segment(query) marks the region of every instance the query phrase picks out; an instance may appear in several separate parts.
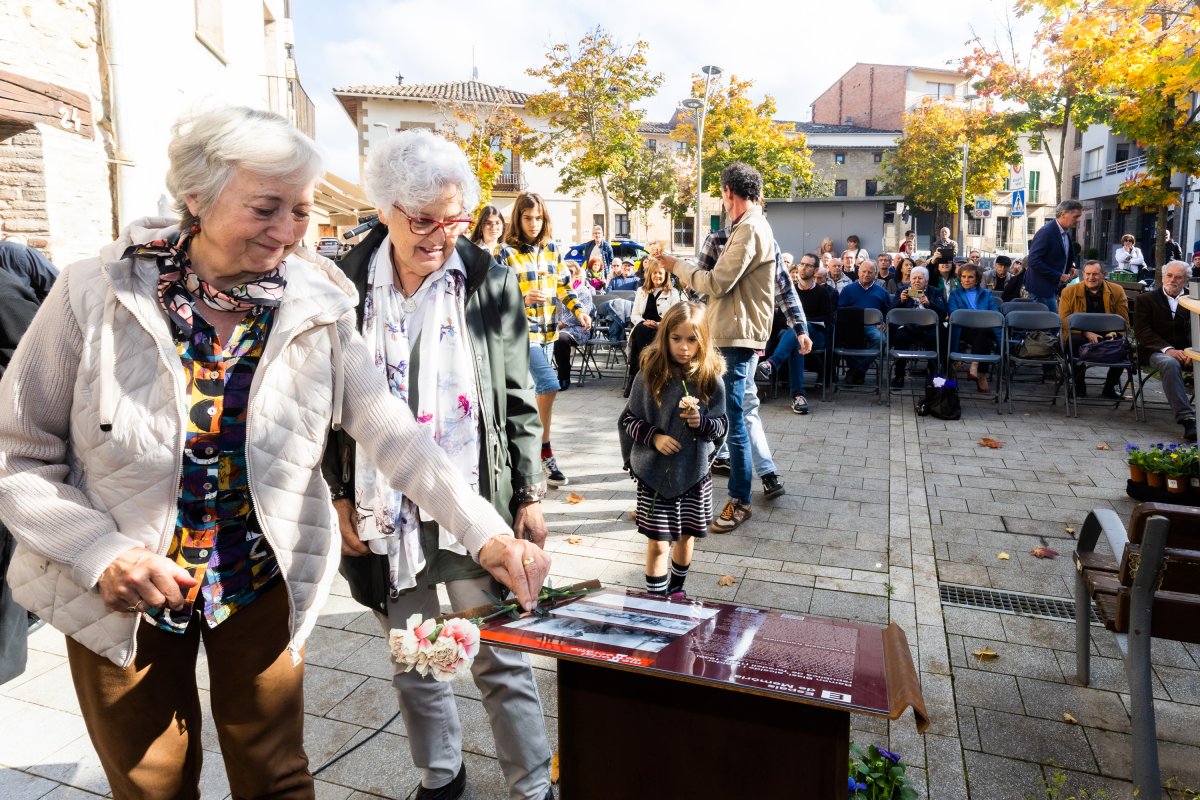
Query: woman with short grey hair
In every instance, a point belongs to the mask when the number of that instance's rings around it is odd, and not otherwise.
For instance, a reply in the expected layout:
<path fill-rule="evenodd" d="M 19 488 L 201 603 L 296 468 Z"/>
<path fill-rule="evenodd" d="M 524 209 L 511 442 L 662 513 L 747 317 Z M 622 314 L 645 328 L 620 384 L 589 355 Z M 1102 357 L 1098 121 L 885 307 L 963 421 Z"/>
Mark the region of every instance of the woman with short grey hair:
<path fill-rule="evenodd" d="M 0 403 L 11 412 L 0 417 L 0 516 L 19 542 L 8 576 L 16 600 L 68 636 L 66 650 L 83 717 L 115 798 L 196 798 L 201 772 L 201 710 L 196 680 L 197 649 L 203 641 L 211 682 L 211 709 L 233 796 L 314 798 L 302 737 L 304 644 L 329 593 L 339 557 L 334 508 L 319 468 L 328 430 L 343 427 L 364 442 L 386 483 L 411 498 L 530 608 L 550 562 L 536 545 L 513 538 L 508 526 L 390 393 L 355 327 L 355 291 L 333 264 L 298 247 L 306 230 L 321 162 L 314 144 L 277 114 L 229 106 L 181 120 L 173 130 L 167 186 L 174 192 L 180 219 L 139 219 L 96 257 L 67 267 L 38 314 L 0 382 Z"/>
<path fill-rule="evenodd" d="M 372 150 L 366 168 L 367 193 L 379 210 L 380 224 L 338 264 L 358 289 L 361 329 L 381 378 L 385 377 L 395 397 L 407 404 L 473 488 L 487 498 L 515 532 L 541 546 L 547 534 L 540 501 L 545 491 L 539 453 L 541 433 L 529 364 L 528 330 L 517 276 L 464 236 L 480 191 L 463 153 L 456 145 L 425 130 L 400 132 Z M 337 434 L 326 452 L 326 472 L 335 488 L 345 556 L 342 567 L 354 597 L 374 611 L 384 631 L 403 626 L 412 613 L 433 618 L 440 610 L 438 587 L 443 585 L 454 609 L 482 606 L 501 592 L 494 578 L 476 564 L 414 503 L 382 483 L 370 451 L 346 434 Z M 482 645 L 471 669 L 494 735 L 499 762 L 513 800 L 553 798 L 549 775 L 550 754 L 540 699 L 528 659 L 522 653 Z M 420 800 L 460 798 L 466 787 L 461 725 L 451 685 L 395 667 L 393 677 L 413 761 L 421 772 Z"/>

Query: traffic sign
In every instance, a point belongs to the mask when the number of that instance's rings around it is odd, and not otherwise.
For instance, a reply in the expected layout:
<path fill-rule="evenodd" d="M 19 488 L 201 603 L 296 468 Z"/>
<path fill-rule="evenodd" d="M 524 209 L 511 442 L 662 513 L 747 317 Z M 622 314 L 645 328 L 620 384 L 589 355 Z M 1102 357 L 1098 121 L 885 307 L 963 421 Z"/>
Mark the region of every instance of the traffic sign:
<path fill-rule="evenodd" d="M 1023 162 L 1018 163 L 1010 166 L 1009 186 L 1007 187 L 1011 190 L 1025 189 L 1027 185 L 1026 182 L 1026 175 Z"/>
<path fill-rule="evenodd" d="M 989 218 L 992 214 L 992 200 L 983 198 L 977 198 L 974 202 L 972 216 L 977 219 Z"/>
<path fill-rule="evenodd" d="M 1012 197 L 1010 215 L 1012 217 L 1017 217 L 1025 215 L 1026 205 L 1026 194 L 1025 189 L 1020 189 L 1012 192 Z"/>

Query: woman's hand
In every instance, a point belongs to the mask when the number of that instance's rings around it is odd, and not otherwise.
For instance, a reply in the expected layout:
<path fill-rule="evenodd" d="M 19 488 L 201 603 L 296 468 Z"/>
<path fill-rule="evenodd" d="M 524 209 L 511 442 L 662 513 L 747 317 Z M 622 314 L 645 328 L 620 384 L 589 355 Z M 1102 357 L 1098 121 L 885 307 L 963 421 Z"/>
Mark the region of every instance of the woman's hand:
<path fill-rule="evenodd" d="M 904 288 L 900 293 L 899 299 L 901 303 L 907 302 L 909 298 L 908 290 Z"/>
<path fill-rule="evenodd" d="M 541 502 L 531 502 L 519 506 L 514 517 L 513 528 L 514 533 L 517 538 L 527 538 L 540 548 L 544 546 L 548 533 Z"/>
<path fill-rule="evenodd" d="M 921 305 L 929 305 L 929 300 L 926 294 L 923 294 L 917 298 L 917 302 Z"/>
<path fill-rule="evenodd" d="M 653 445 L 658 452 L 663 455 L 670 456 L 679 452 L 682 448 L 681 444 L 674 438 L 665 434 L 655 434 L 653 440 Z"/>
<path fill-rule="evenodd" d="M 514 593 L 520 606 L 527 611 L 535 608 L 542 585 L 549 572 L 550 558 L 543 550 L 531 541 L 519 540 L 508 534 L 502 534 L 489 539 L 480 552 L 479 563 L 501 583 Z"/>
<path fill-rule="evenodd" d="M 659 325 L 658 321 L 652 320 L 643 320 L 642 324 L 643 324 L 647 327 L 652 329 L 656 329 Z"/>
<path fill-rule="evenodd" d="M 577 316 L 578 319 L 584 331 L 590 330 L 592 323 L 590 315 L 581 311 Z"/>
<path fill-rule="evenodd" d="M 531 289 L 524 295 L 525 304 L 528 306 L 532 306 L 544 303 L 547 299 L 547 293 L 541 289 Z"/>
<path fill-rule="evenodd" d="M 104 571 L 99 578 L 98 587 L 106 607 L 115 612 L 140 611 L 167 606 L 174 610 L 183 609 L 185 602 L 182 590 L 194 587 L 198 582 L 176 563 L 145 548 L 137 547 L 126 551 L 117 557 Z"/>
<path fill-rule="evenodd" d="M 355 521 L 354 507 L 352 501 L 347 498 L 332 501 L 337 514 L 339 530 L 341 537 L 341 554 L 345 556 L 361 556 L 369 553 L 369 547 L 359 538 Z"/>

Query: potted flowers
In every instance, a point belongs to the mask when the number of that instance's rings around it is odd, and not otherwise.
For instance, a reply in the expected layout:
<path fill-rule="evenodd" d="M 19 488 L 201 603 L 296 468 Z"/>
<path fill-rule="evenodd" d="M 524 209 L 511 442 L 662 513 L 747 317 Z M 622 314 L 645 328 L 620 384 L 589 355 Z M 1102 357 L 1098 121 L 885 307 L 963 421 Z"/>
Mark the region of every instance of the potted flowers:
<path fill-rule="evenodd" d="M 1163 454 L 1163 469 L 1167 491 L 1173 494 L 1182 494 L 1188 490 L 1191 476 L 1196 471 L 1197 457 L 1197 447 L 1186 445 L 1180 446 L 1171 444 Z"/>
<path fill-rule="evenodd" d="M 866 750 L 857 744 L 851 744 L 848 783 L 848 793 L 850 800 L 916 800 L 917 794 L 906 774 L 906 769 L 899 755 L 871 744 Z"/>
<path fill-rule="evenodd" d="M 1127 462 L 1129 466 L 1131 480 L 1136 483 L 1145 483 L 1147 478 L 1146 466 L 1149 456 L 1149 451 L 1143 450 L 1138 446 L 1132 443 L 1128 443 L 1126 447 L 1127 458 Z"/>

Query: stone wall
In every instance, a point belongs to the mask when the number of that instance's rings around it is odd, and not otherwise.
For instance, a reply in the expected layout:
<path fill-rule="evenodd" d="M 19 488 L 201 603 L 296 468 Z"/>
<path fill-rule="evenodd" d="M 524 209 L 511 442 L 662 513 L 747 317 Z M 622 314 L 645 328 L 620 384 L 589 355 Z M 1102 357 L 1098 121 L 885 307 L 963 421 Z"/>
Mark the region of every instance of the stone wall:
<path fill-rule="evenodd" d="M 50 237 L 49 220 L 46 207 L 46 194 L 43 157 L 42 137 L 37 128 L 20 123 L 0 121 L 0 238 L 5 234 L 20 234 L 30 246 L 44 248 L 48 246 Z"/>

